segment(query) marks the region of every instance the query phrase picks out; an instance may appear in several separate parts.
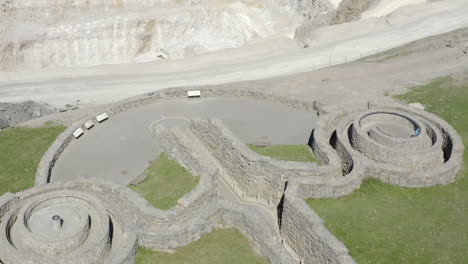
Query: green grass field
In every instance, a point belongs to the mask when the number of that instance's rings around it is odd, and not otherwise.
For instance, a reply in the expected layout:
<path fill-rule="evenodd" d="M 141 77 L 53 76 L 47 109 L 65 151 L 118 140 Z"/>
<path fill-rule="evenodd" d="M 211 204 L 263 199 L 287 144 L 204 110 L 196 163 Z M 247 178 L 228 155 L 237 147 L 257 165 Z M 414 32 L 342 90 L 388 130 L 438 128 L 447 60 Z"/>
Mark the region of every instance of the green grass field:
<path fill-rule="evenodd" d="M 160 252 L 145 248 L 140 248 L 137 255 L 136 264 L 186 264 L 190 263 L 197 264 L 239 264 L 243 263 L 248 264 L 264 264 L 268 263 L 265 258 L 258 255 L 252 248 L 250 241 L 235 229 L 218 229 L 206 235 L 199 240 L 192 243 L 184 247 L 178 249 L 173 253 Z"/>
<path fill-rule="evenodd" d="M 199 183 L 199 177 L 194 176 L 174 160 L 170 159 L 167 154 L 162 153 L 151 165 L 145 172 L 148 176 L 144 181 L 136 185 L 128 186 L 132 189 L 139 193 L 153 205 L 158 208 L 165 210 L 169 209 L 175 206 L 178 200 L 194 188 Z"/>
<path fill-rule="evenodd" d="M 325 220 L 326 227 L 349 248 L 351 254 L 358 263 L 425 263 L 468 263 L 468 178 L 466 166 L 468 162 L 468 156 L 465 151 L 464 161 L 465 168 L 462 174 L 455 183 L 450 185 L 416 189 L 403 188 L 383 183 L 373 179 L 367 180 L 359 190 L 349 196 L 334 200 L 328 199 L 307 199 L 308 204 Z M 428 111 L 435 113 L 450 123 L 462 135 L 464 144 L 468 147 L 468 83 L 467 79 L 460 83 L 449 77 L 436 79 L 427 85 L 415 87 L 409 93 L 396 97 L 407 102 L 419 102 L 424 104 Z"/>
<path fill-rule="evenodd" d="M 248 147 L 254 151 L 262 155 L 281 160 L 293 161 L 310 162 L 316 162 L 320 164 L 320 162 L 314 155 L 308 145 L 275 145 L 268 147 L 256 147 L 249 144 Z"/>
<path fill-rule="evenodd" d="M 17 127 L 5 129 L 0 132 L 0 195 L 9 192 L 17 192 L 28 188 L 33 187 L 36 170 L 39 162 L 45 152 L 58 135 L 64 131 L 65 127 L 59 126 L 47 126 L 38 128 L 27 128 Z"/>

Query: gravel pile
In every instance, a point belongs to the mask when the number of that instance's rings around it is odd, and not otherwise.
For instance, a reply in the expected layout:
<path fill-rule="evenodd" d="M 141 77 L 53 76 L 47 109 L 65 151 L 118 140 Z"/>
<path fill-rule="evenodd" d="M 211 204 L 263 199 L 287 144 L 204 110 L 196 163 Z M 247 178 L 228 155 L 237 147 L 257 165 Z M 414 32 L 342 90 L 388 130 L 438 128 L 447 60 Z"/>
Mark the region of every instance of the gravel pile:
<path fill-rule="evenodd" d="M 0 129 L 2 129 L 16 125 L 32 119 L 37 118 L 54 113 L 54 111 L 43 105 L 36 103 L 32 101 L 28 101 L 21 103 L 0 103 Z"/>

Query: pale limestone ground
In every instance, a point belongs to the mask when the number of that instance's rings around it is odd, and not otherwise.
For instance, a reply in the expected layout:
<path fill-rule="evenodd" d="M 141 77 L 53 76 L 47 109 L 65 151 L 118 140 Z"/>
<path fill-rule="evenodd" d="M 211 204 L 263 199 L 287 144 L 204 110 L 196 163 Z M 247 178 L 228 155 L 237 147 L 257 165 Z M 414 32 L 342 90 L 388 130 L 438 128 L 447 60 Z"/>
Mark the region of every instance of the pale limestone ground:
<path fill-rule="evenodd" d="M 135 95 L 170 87 L 201 85 L 210 85 L 242 81 L 264 79 L 307 72 L 333 64 L 351 61 L 380 50 L 384 50 L 429 36 L 443 33 L 468 26 L 468 2 L 461 0 L 447 1 L 443 0 L 400 8 L 386 17 L 368 19 L 340 25 L 335 25 L 321 28 L 303 37 L 310 40 L 310 47 L 305 49 L 298 48 L 294 41 L 283 37 L 267 39 L 236 49 L 211 52 L 185 60 L 162 61 L 143 64 L 107 65 L 86 68 L 50 69 L 36 71 L 4 73 L 0 73 L 0 97 L 4 101 L 21 101 L 28 99 L 40 102 L 48 102 L 56 106 L 72 103 L 79 99 L 84 104 L 100 104 L 115 101 Z M 443 74 L 460 71 L 466 64 L 466 58 L 454 50 L 436 50 L 438 54 L 422 54 L 392 62 L 380 64 L 380 66 L 366 65 L 347 70 L 347 66 L 313 73 L 308 77 L 300 77 L 292 82 L 287 80 L 288 87 L 280 87 L 274 82 L 269 88 L 283 92 L 309 95 L 317 99 L 326 99 L 333 98 L 338 94 L 350 101 L 358 98 L 380 96 L 397 86 L 422 82 Z M 261 82 L 251 82 L 248 88 L 262 88 Z M 321 81 L 324 77 L 331 80 L 328 85 Z"/>
<path fill-rule="evenodd" d="M 387 94 L 397 94 L 407 92 L 407 87 L 425 83 L 436 77 L 462 73 L 468 70 L 468 55 L 461 52 L 460 48 L 464 43 L 468 43 L 468 27 L 460 30 L 420 40 L 396 49 L 389 53 L 381 54 L 375 57 L 367 58 L 351 63 L 310 72 L 282 77 L 261 80 L 241 82 L 219 85 L 228 88 L 235 88 L 258 89 L 264 91 L 271 91 L 285 95 L 304 96 L 332 104 L 344 103 L 381 97 Z M 59 113 L 27 122 L 25 125 L 34 126 L 41 126 L 44 122 L 52 120 L 68 125 L 74 120 L 79 120 L 90 112 L 96 112 L 99 107 L 95 106 L 82 104 L 81 109 L 64 113 Z M 452 42 L 452 48 L 447 47 L 448 41 Z"/>

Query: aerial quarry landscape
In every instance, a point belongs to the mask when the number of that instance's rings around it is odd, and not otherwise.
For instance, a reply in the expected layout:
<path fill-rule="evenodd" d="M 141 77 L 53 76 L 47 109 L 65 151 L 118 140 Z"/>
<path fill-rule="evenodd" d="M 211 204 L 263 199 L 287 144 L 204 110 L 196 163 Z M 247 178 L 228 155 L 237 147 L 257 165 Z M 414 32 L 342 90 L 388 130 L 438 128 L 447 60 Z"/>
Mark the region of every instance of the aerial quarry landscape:
<path fill-rule="evenodd" d="M 468 154 L 464 154 L 468 139 L 468 0 L 0 0 L 0 264 L 180 264 L 267 264 L 400 264 L 468 264 Z"/>

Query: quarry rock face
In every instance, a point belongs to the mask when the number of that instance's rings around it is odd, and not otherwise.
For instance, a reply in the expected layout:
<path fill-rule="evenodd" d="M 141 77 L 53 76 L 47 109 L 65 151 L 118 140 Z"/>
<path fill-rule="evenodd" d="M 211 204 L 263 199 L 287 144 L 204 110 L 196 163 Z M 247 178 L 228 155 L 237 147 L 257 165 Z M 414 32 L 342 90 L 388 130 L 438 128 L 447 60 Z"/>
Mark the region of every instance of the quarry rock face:
<path fill-rule="evenodd" d="M 20 69 L 35 69 L 47 67 L 67 67 L 142 62 L 166 59 L 179 59 L 215 50 L 238 47 L 255 40 L 277 35 L 292 36 L 295 28 L 305 21 L 314 21 L 318 24 L 328 24 L 328 11 L 334 11 L 328 0 L 301 1 L 294 0 L 216 1 L 207 0 L 193 1 L 173 1 L 151 0 L 128 1 L 124 0 L 108 1 L 73 1 L 69 0 L 53 1 L 35 1 L 1 0 L 0 5 L 0 71 L 12 71 Z"/>
<path fill-rule="evenodd" d="M 336 12 L 336 16 L 333 20 L 332 24 L 337 24 L 344 23 L 352 21 L 357 20 L 361 17 L 361 12 L 368 10 L 370 6 L 374 4 L 379 2 L 381 0 L 343 0 L 340 4 Z"/>

